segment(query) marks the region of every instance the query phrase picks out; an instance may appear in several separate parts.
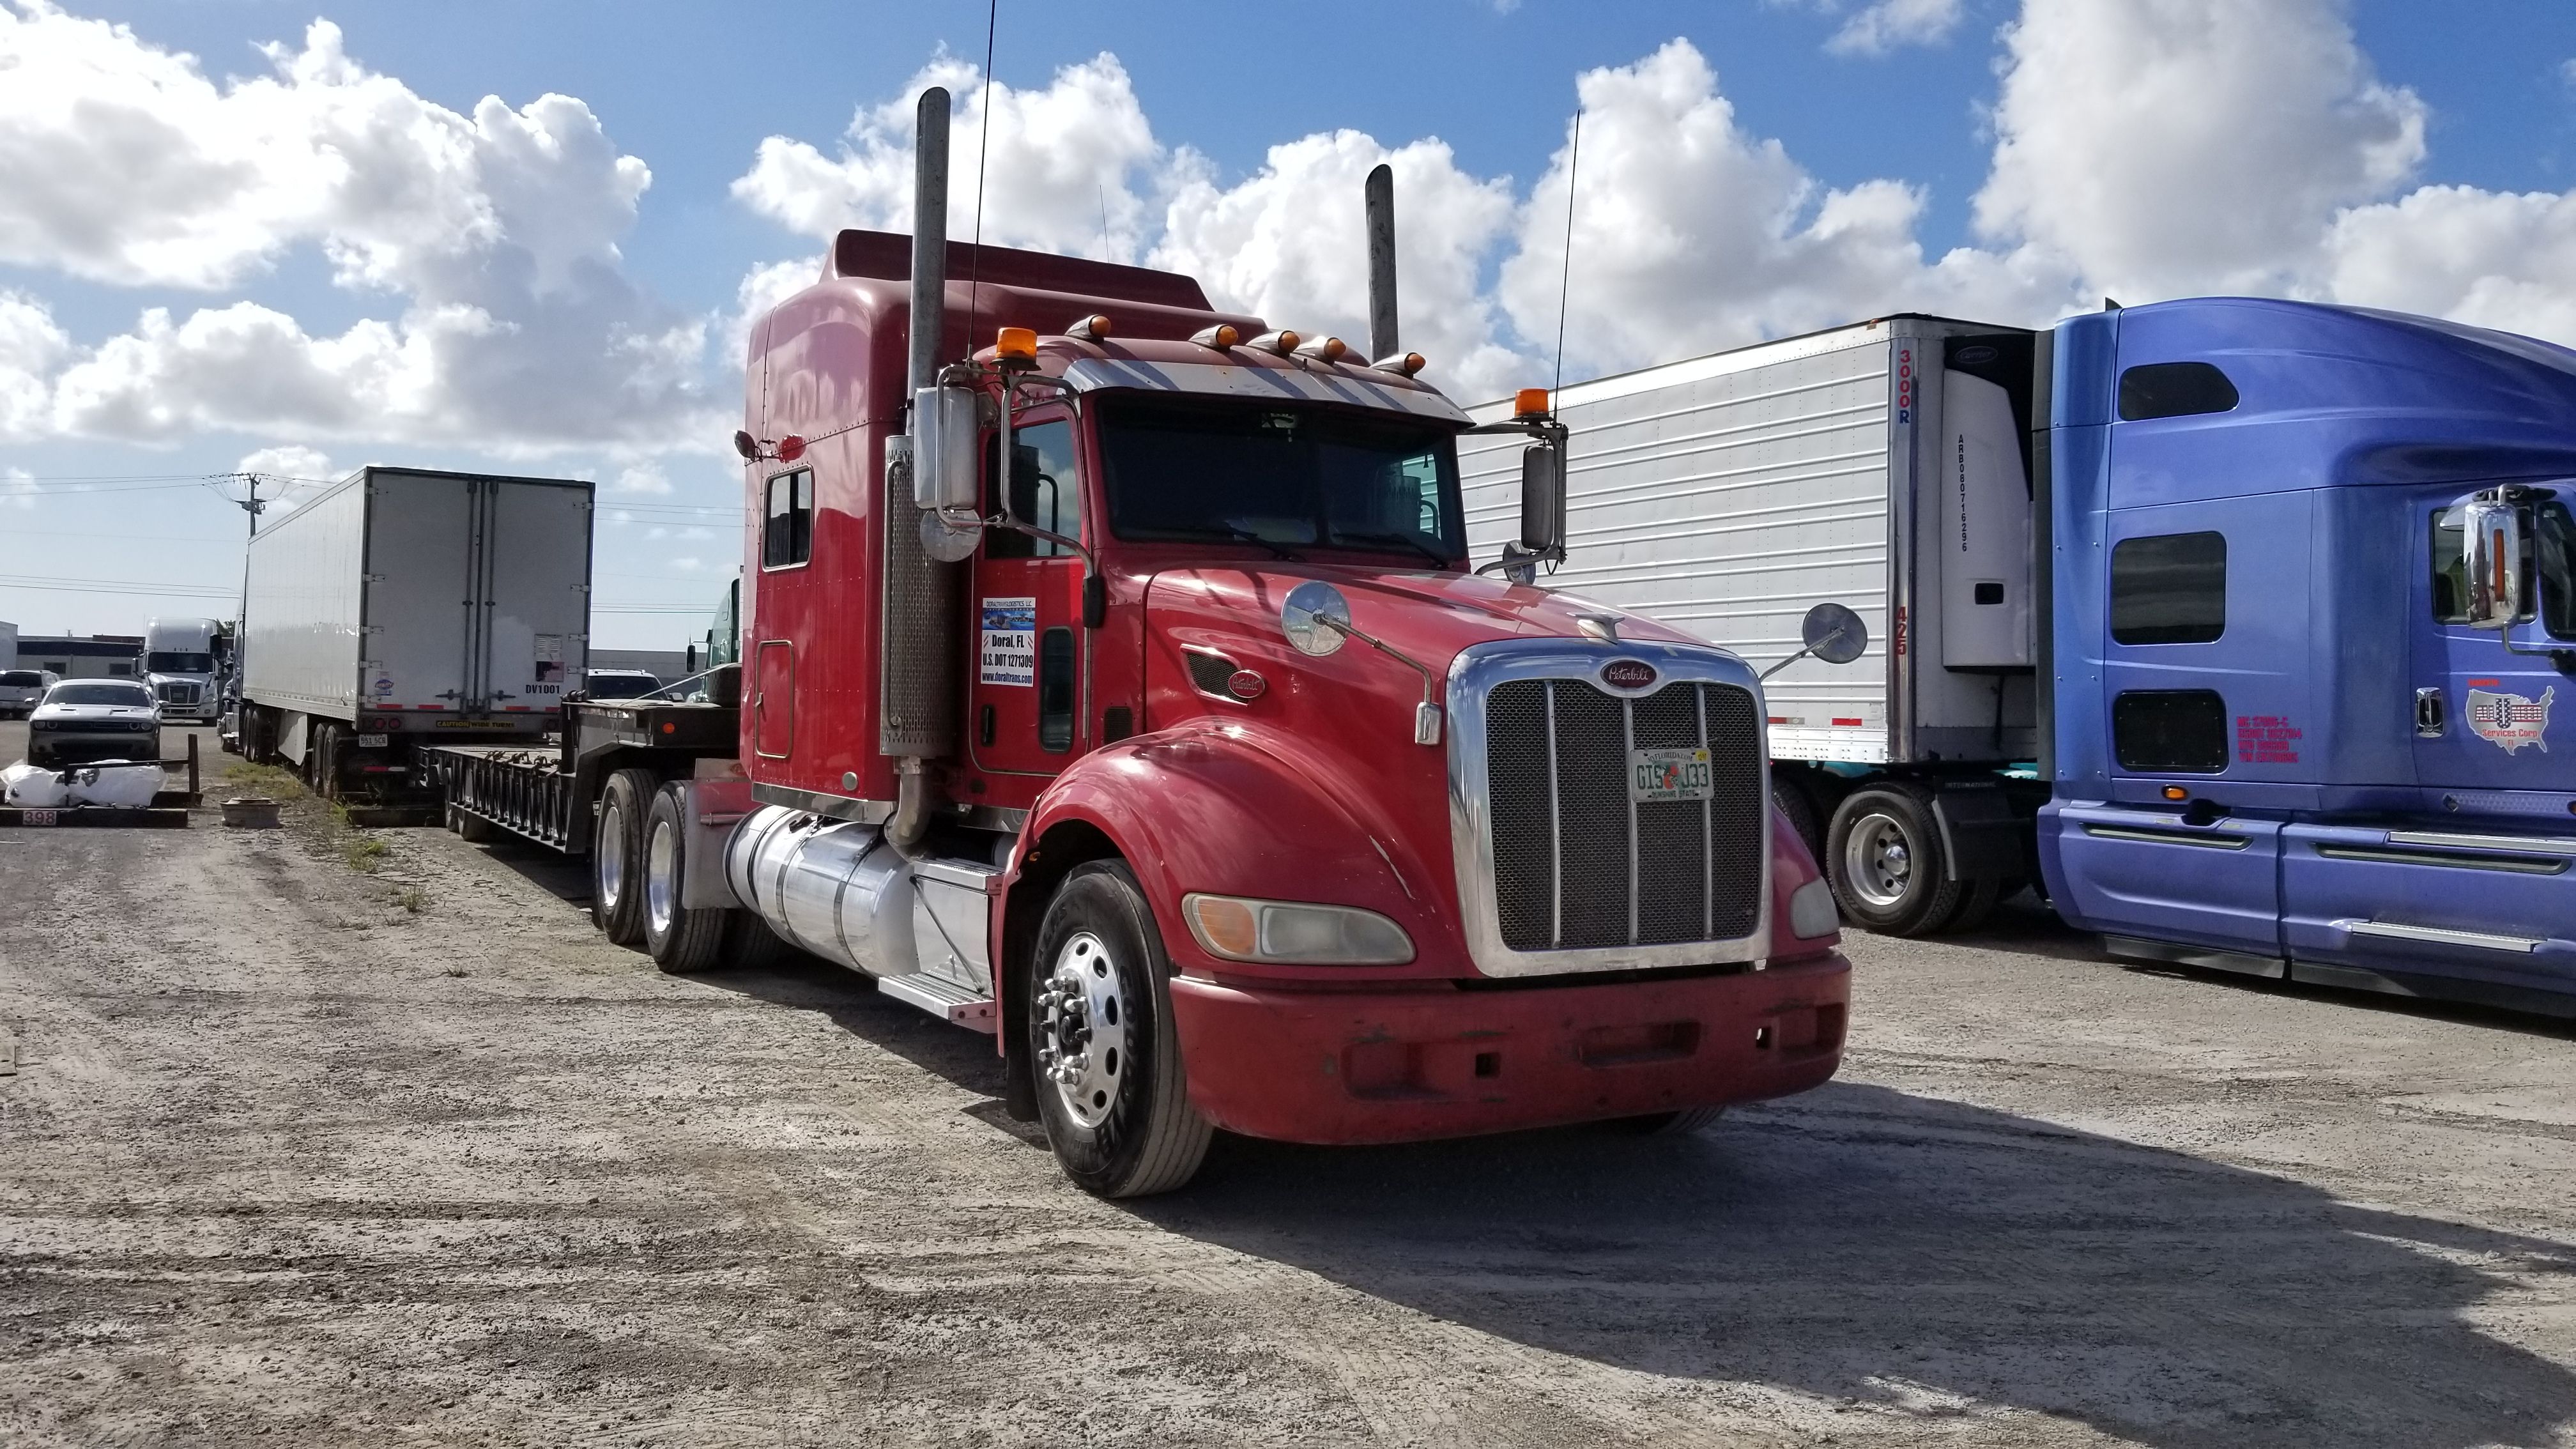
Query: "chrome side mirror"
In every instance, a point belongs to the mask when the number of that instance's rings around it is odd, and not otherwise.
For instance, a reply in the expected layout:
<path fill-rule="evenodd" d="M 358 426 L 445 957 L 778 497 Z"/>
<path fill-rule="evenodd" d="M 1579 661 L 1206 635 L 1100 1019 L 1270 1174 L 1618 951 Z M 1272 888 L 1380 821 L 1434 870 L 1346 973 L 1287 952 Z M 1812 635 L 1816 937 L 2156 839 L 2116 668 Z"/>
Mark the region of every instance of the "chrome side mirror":
<path fill-rule="evenodd" d="M 1865 622 L 1849 607 L 1833 602 L 1820 602 L 1809 610 L 1802 623 L 1803 648 L 1762 671 L 1760 678 L 1767 679 L 1798 660 L 1811 655 L 1828 664 L 1841 665 L 1855 661 L 1865 652 L 1868 644 L 1868 633 Z"/>
<path fill-rule="evenodd" d="M 920 389 L 914 397 L 914 501 L 920 508 L 973 515 L 980 512 L 979 399 L 974 389 L 938 386 Z"/>
<path fill-rule="evenodd" d="M 1556 557 L 1564 546 L 1567 522 L 1567 487 L 1564 449 L 1552 440 L 1532 444 L 1523 451 L 1519 542 L 1525 554 Z"/>
<path fill-rule="evenodd" d="M 2483 496 L 2466 501 L 2461 508 L 2466 622 L 2473 628 L 2505 631 L 2522 612 L 2522 527 L 2520 507 L 2498 498 Z"/>

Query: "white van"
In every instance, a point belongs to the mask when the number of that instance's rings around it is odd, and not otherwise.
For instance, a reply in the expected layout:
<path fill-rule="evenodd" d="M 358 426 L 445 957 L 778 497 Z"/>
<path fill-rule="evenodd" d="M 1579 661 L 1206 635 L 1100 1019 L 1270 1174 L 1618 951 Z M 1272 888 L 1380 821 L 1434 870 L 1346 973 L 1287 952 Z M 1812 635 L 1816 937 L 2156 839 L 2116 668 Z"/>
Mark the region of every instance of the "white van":
<path fill-rule="evenodd" d="M 24 718 L 32 712 L 48 688 L 59 680 L 59 676 L 49 670 L 33 669 L 0 669 L 0 718 Z"/>

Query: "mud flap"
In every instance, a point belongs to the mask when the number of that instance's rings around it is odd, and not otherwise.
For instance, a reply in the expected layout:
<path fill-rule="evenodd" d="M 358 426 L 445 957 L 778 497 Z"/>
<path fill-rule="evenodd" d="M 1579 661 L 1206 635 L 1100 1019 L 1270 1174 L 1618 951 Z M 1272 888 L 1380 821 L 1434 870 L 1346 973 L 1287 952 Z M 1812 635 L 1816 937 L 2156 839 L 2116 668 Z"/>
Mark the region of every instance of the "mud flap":
<path fill-rule="evenodd" d="M 1932 804 L 1952 876 L 1965 882 L 2017 877 L 2024 869 L 2028 852 L 2025 841 L 2026 822 L 2016 814 L 2004 791 L 1994 783 L 1974 782 L 1939 785 Z"/>

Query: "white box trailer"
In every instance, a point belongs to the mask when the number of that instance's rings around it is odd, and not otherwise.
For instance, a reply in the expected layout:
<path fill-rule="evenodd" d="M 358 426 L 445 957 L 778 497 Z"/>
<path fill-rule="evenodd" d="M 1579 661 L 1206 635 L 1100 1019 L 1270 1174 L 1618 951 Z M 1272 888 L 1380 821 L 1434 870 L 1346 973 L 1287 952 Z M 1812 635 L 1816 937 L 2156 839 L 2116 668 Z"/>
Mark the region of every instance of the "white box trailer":
<path fill-rule="evenodd" d="M 258 534 L 250 548 L 242 666 L 245 752 L 255 759 L 281 756 L 331 791 L 366 783 L 378 797 L 427 784 L 405 748 L 429 739 L 537 737 L 553 726 L 562 693 L 579 683 L 586 659 L 594 485 L 585 481 L 370 467 L 308 501 Z"/>
<path fill-rule="evenodd" d="M 1987 895 L 2026 871 L 2026 832 L 2005 798 L 2015 765 L 2038 757 L 2041 723 L 2032 670 L 2040 605 L 2032 561 L 2033 334 L 2020 329 L 1905 314 L 1564 387 L 1555 405 L 1569 431 L 1567 560 L 1543 583 L 1687 629 L 1763 668 L 1797 653 L 1806 610 L 1828 600 L 1854 608 L 1869 629 L 1867 653 L 1846 666 L 1801 658 L 1765 684 L 1776 798 L 1822 858 L 1833 809 L 1859 779 L 1914 781 L 1957 846 L 1952 858 L 1988 872 Z M 1519 439 L 1464 437 L 1460 454 L 1469 534 L 1476 557 L 1492 557 L 1518 531 Z M 1470 409 L 1480 423 L 1509 416 L 1510 402 Z"/>

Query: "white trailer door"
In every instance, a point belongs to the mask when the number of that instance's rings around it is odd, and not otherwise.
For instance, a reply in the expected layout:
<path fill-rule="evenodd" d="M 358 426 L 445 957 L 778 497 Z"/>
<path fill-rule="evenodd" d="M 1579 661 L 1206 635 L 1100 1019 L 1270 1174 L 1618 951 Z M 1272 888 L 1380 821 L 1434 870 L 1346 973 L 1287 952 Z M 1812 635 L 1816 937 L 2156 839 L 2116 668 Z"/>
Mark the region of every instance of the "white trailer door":
<path fill-rule="evenodd" d="M 386 471 L 370 476 L 365 561 L 366 584 L 359 689 L 362 706 L 457 712 L 467 707 L 466 638 L 472 623 L 474 587 L 470 479 Z"/>
<path fill-rule="evenodd" d="M 489 479 L 484 518 L 481 691 L 495 713 L 551 712 L 566 689 L 577 687 L 586 661 L 591 524 L 590 493 L 587 487 Z"/>

